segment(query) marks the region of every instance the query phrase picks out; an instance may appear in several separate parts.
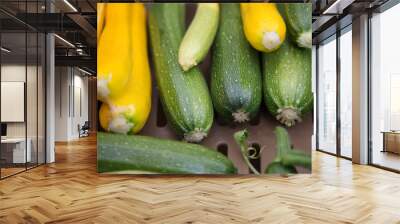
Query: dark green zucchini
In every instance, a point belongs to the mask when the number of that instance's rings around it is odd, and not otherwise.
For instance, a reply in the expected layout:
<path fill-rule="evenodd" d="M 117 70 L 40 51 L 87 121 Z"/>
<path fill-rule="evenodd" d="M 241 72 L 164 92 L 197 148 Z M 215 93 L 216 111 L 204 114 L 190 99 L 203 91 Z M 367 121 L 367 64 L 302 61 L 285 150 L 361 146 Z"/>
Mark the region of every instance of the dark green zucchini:
<path fill-rule="evenodd" d="M 301 121 L 302 116 L 312 109 L 313 103 L 311 68 L 311 50 L 309 49 L 297 47 L 294 43 L 286 39 L 280 48 L 275 52 L 263 54 L 263 79 L 264 99 L 267 107 L 271 114 L 275 116 L 277 120 L 289 127 L 295 125 L 296 122 Z"/>
<path fill-rule="evenodd" d="M 280 10 L 283 15 L 291 37 L 297 44 L 299 47 L 312 48 L 312 3 L 285 3 L 280 5 Z"/>
<path fill-rule="evenodd" d="M 211 94 L 214 106 L 219 116 L 228 121 L 240 122 L 245 122 L 255 117 L 259 110 L 262 96 L 262 84 L 261 71 L 258 52 L 252 48 L 246 39 L 244 34 L 239 5 L 240 4 L 221 4 L 221 13 L 219 27 L 213 48 L 211 80 Z"/>
<path fill-rule="evenodd" d="M 178 52 L 180 44 L 184 34 L 184 18 L 185 10 L 183 4 L 175 3 L 164 4 L 156 3 L 151 5 L 149 15 L 149 25 L 150 35 L 156 79 L 159 93 L 165 114 L 168 122 L 178 133 L 182 135 L 186 141 L 193 142 L 199 142 L 206 136 L 213 123 L 213 111 L 212 102 L 206 82 L 200 71 L 196 66 L 186 72 L 184 72 L 178 62 Z"/>
<path fill-rule="evenodd" d="M 226 157 L 217 151 L 200 145 L 156 138 L 152 137 L 132 135 L 132 136 L 99 132 L 97 133 L 98 153 L 98 172 L 137 173 L 156 173 L 179 174 L 232 174 L 236 173 L 236 169 L 231 161 Z"/>

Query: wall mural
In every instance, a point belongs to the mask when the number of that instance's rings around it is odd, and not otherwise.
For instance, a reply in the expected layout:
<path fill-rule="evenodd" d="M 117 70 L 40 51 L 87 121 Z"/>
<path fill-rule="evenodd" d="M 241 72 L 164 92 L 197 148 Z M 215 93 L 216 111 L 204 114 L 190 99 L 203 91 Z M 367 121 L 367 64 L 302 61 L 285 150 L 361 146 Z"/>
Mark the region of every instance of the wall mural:
<path fill-rule="evenodd" d="M 311 137 L 313 130 L 312 115 L 313 97 L 311 79 L 311 46 L 312 42 L 311 25 L 311 3 L 226 3 L 222 4 L 212 3 L 185 4 L 181 3 L 98 3 L 98 23 L 97 27 L 98 51 L 98 70 L 99 130 L 97 135 L 98 153 L 98 172 L 112 174 L 280 174 L 311 173 Z"/>

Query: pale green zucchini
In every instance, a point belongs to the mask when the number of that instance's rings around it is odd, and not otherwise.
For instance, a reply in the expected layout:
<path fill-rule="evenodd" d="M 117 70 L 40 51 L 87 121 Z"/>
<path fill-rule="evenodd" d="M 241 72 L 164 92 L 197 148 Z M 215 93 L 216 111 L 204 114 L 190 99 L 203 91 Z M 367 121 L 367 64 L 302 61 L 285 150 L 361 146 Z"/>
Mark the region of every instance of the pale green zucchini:
<path fill-rule="evenodd" d="M 186 72 L 182 70 L 178 62 L 178 53 L 179 45 L 184 34 L 184 21 L 185 9 L 183 4 L 175 3 L 164 4 L 158 3 L 151 4 L 149 15 L 149 25 L 152 53 L 158 90 L 159 94 L 168 123 L 172 126 L 177 133 L 182 135 L 186 141 L 193 142 L 198 142 L 205 138 L 212 125 L 214 113 L 210 95 L 206 82 L 199 69 L 195 67 Z"/>
<path fill-rule="evenodd" d="M 195 16 L 186 32 L 182 41 L 180 45 L 179 52 L 179 62 L 183 70 L 186 71 L 197 65 L 204 59 L 208 52 L 213 42 L 216 33 L 218 28 L 219 12 L 219 7 L 218 3 L 198 3 L 198 7 Z"/>

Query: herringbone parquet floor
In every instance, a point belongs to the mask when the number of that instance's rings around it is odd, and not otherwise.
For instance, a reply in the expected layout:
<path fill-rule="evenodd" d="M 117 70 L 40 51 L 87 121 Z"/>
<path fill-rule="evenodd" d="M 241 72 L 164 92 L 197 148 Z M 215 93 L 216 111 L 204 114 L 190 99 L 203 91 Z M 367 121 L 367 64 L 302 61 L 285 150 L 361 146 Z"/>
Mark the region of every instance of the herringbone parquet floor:
<path fill-rule="evenodd" d="M 317 152 L 313 153 L 313 174 L 292 176 L 288 178 L 275 176 L 255 177 L 179 177 L 175 176 L 161 177 L 101 176 L 96 173 L 96 147 L 95 138 L 91 137 L 78 142 L 57 145 L 57 163 L 40 167 L 7 179 L 0 181 L 0 223 L 153 223 L 211 223 L 215 224 L 224 223 L 369 223 L 373 224 L 400 223 L 400 175 L 375 168 L 366 166 L 353 165 L 348 161 Z"/>

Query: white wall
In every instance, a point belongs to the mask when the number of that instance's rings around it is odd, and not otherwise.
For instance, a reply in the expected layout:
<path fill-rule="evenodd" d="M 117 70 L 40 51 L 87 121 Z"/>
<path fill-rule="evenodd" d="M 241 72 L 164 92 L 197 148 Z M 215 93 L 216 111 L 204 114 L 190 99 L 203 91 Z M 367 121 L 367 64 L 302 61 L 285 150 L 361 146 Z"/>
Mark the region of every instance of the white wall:
<path fill-rule="evenodd" d="M 69 92 L 70 78 L 68 73 L 69 71 L 67 67 L 56 67 L 55 70 L 55 141 L 67 141 L 68 139 L 69 127 L 68 123 L 69 111 L 68 112 L 69 105 L 68 100 L 69 102 Z"/>
<path fill-rule="evenodd" d="M 25 64 L 23 65 L 13 64 L 10 64 L 6 65 L 2 65 L 1 68 L 1 80 L 4 81 L 18 81 L 25 82 Z M 11 122 L 13 123 L 7 123 L 7 137 L 25 137 L 25 123 L 23 122 L 15 122 L 17 123 Z M 2 110 L 7 108 L 1 108 Z"/>
<path fill-rule="evenodd" d="M 72 135 L 76 137 L 78 137 L 79 133 L 77 128 L 78 124 L 83 125 L 85 121 L 88 121 L 88 79 L 89 78 L 79 75 L 83 73 L 80 73 L 77 76 L 75 72 L 74 78 L 74 83 L 73 83 L 75 87 L 74 90 L 74 103 L 73 114 L 74 116 L 72 120 Z M 77 70 L 74 71 L 76 72 Z"/>
<path fill-rule="evenodd" d="M 30 141 L 30 146 L 32 153 L 32 161 L 36 163 L 36 157 L 39 158 L 39 163 L 43 163 L 44 159 L 45 141 L 44 137 L 45 133 L 44 127 L 45 123 L 44 116 L 44 94 L 45 90 L 43 89 L 44 85 L 44 75 L 41 67 L 22 64 L 15 63 L 3 64 L 1 67 L 1 81 L 23 82 L 26 83 L 26 108 L 25 106 L 21 109 L 26 110 L 27 120 L 23 122 L 7 122 L 7 137 L 14 138 L 24 138 L 25 134 Z M 11 108 L 1 108 L 1 110 L 8 110 Z M 38 157 L 36 153 L 40 153 Z M 7 97 L 6 95 L 1 97 Z"/>
<path fill-rule="evenodd" d="M 56 76 L 55 107 L 55 124 L 56 126 L 55 141 L 70 141 L 79 138 L 78 125 L 83 125 L 88 119 L 88 78 L 82 75 L 85 75 L 75 68 L 69 67 L 56 67 Z"/>
<path fill-rule="evenodd" d="M 25 67 L 25 63 L 24 65 L 16 64 L 6 64 L 1 66 L 1 81 L 12 81 L 25 82 L 26 68 L 29 75 L 30 74 L 34 72 L 36 75 L 36 68 L 32 66 Z M 25 122 L 8 122 L 7 125 L 7 136 L 10 137 L 25 137 Z M 27 95 L 28 98 L 36 97 L 36 88 L 32 93 L 28 92 Z M 27 114 L 28 118 L 28 121 L 34 120 L 32 116 L 31 118 L 31 114 Z M 32 99 L 27 99 L 28 103 L 32 101 Z M 1 108 L 2 110 L 6 110 L 8 108 Z M 36 114 L 34 114 L 35 118 L 35 122 L 36 120 Z M 28 125 L 29 128 L 32 125 Z M 36 82 L 33 84 L 36 85 Z"/>

